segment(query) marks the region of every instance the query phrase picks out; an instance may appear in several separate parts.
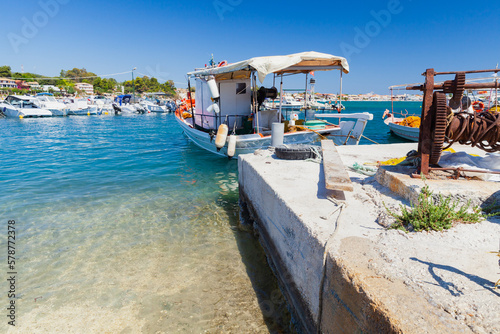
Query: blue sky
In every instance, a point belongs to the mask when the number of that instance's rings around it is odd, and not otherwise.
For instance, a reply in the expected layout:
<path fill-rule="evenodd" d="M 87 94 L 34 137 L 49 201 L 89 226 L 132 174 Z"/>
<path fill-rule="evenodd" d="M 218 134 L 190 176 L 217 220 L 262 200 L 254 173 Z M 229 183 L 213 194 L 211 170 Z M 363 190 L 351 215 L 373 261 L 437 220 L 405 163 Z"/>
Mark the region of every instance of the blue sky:
<path fill-rule="evenodd" d="M 437 1 L 415 0 L 283 2 L 244 0 L 162 1 L 147 0 L 139 1 L 24 0 L 4 2 L 0 34 L 1 42 L 0 65 L 9 65 L 16 71 L 34 72 L 47 75 L 58 75 L 61 69 L 84 68 L 100 75 L 125 72 L 137 67 L 135 75 L 147 74 L 164 80 L 171 79 L 180 87 L 185 87 L 185 74 L 194 68 L 204 66 L 213 54 L 216 61 L 233 62 L 257 56 L 277 55 L 306 51 L 316 51 L 347 57 L 352 71 L 344 77 L 344 93 L 388 93 L 387 86 L 422 81 L 421 73 L 432 66 L 439 71 L 446 71 L 494 68 L 500 60 L 500 1 Z M 339 88 L 337 71 L 316 73 L 316 91 L 335 93 Z M 297 77 L 285 82 L 285 88 L 303 88 L 305 77 Z M 132 77 L 130 73 L 114 76 L 121 82 Z M 266 80 L 265 86 L 270 86 L 272 81 Z"/>

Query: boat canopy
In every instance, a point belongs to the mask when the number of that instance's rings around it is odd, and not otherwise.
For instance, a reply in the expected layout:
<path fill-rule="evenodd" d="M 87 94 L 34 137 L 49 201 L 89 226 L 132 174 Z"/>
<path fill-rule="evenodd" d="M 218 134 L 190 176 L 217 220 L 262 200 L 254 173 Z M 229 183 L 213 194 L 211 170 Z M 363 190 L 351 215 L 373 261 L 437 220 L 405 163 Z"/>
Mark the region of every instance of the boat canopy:
<path fill-rule="evenodd" d="M 266 76 L 271 73 L 281 74 L 286 73 L 294 74 L 297 73 L 307 73 L 311 71 L 325 71 L 329 70 L 340 69 L 345 73 L 349 73 L 349 65 L 345 58 L 323 53 L 315 52 L 311 51 L 282 56 L 257 57 L 223 66 L 204 68 L 188 73 L 188 77 L 200 77 L 213 75 L 219 80 L 248 78 L 253 70 L 257 71 L 260 82 L 263 82 Z"/>

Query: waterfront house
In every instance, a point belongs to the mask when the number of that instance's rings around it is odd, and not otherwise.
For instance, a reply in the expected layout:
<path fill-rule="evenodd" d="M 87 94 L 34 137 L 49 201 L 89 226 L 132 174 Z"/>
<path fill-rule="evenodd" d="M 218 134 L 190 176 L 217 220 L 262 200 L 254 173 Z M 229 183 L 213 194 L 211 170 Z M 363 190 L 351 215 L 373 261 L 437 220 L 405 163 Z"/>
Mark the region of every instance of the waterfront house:
<path fill-rule="evenodd" d="M 30 87 L 31 90 L 41 90 L 42 88 L 38 82 L 29 82 L 25 83 Z"/>
<path fill-rule="evenodd" d="M 6 78 L 0 78 L 0 88 L 17 88 L 16 82 L 14 80 Z"/>
<path fill-rule="evenodd" d="M 85 93 L 89 95 L 93 95 L 94 93 L 93 89 L 93 85 L 88 83 L 76 83 L 75 85 L 75 89 L 78 90 L 84 91 Z"/>

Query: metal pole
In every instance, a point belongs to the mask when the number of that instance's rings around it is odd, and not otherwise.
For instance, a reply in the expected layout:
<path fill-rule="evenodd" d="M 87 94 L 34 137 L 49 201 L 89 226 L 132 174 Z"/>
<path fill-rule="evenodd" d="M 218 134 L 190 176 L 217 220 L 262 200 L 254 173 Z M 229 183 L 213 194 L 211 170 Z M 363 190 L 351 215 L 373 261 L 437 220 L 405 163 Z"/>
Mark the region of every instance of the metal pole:
<path fill-rule="evenodd" d="M 340 73 L 340 95 L 339 100 L 338 113 L 339 111 L 339 114 L 342 109 L 342 76 L 343 72 L 341 68 Z"/>
<path fill-rule="evenodd" d="M 134 77 L 133 73 L 135 69 L 136 71 L 136 67 L 135 66 L 132 70 L 132 77 L 133 93 L 133 99 L 135 103 L 135 86 Z"/>
<path fill-rule="evenodd" d="M 305 87 L 304 98 L 304 122 L 308 121 L 307 120 L 307 111 L 308 107 L 307 94 L 307 87 L 308 73 L 306 73 Z"/>
<path fill-rule="evenodd" d="M 256 126 L 256 133 L 260 133 L 259 122 L 258 111 L 258 107 L 256 99 L 256 79 L 255 72 L 252 72 L 252 79 L 253 83 L 252 88 L 252 99 L 253 107 L 252 105 L 255 114 Z"/>
<path fill-rule="evenodd" d="M 391 87 L 391 113 L 394 114 L 393 105 L 394 100 L 393 99 L 393 90 Z"/>
<path fill-rule="evenodd" d="M 432 137 L 431 126 L 432 128 L 432 119 L 433 115 L 431 115 L 430 111 L 433 100 L 434 82 L 435 73 L 433 68 L 426 70 L 425 74 L 424 93 L 422 106 L 421 121 L 419 136 L 418 151 L 420 155 L 421 159 L 419 171 L 426 175 L 429 173 L 429 160 L 431 151 Z"/>
<path fill-rule="evenodd" d="M 275 87 L 275 81 L 276 73 L 273 73 L 273 87 Z M 275 102 L 273 98 L 272 108 L 276 107 L 275 106 Z M 281 109 L 280 111 L 280 116 L 281 114 Z"/>
<path fill-rule="evenodd" d="M 191 106 L 191 110 L 192 118 L 193 128 L 195 128 L 195 117 L 194 110 L 192 104 L 191 86 L 190 85 L 190 77 L 188 77 L 188 96 Z"/>
<path fill-rule="evenodd" d="M 282 111 L 282 102 L 283 86 L 283 72 L 281 75 L 280 92 L 280 96 L 279 113 L 279 119 L 281 123 Z"/>
<path fill-rule="evenodd" d="M 494 73 L 495 79 L 495 87 L 496 85 L 495 92 L 495 101 L 494 106 L 496 106 L 497 107 L 496 111 L 498 112 L 498 73 L 496 72 Z M 498 69 L 498 62 L 496 68 Z"/>

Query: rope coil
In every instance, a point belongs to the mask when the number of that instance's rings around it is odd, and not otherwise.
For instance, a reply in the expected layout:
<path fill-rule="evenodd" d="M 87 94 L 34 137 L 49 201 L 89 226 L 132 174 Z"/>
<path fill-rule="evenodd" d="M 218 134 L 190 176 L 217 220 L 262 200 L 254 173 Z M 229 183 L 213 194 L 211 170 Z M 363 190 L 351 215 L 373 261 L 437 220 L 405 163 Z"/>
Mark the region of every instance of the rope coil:
<path fill-rule="evenodd" d="M 472 115 L 465 112 L 456 113 L 449 121 L 446 131 L 446 136 L 449 148 L 453 143 L 457 142 L 463 145 L 470 145 L 473 147 L 477 146 L 487 152 L 495 152 L 500 151 L 500 114 L 494 114 L 487 112 L 479 113 Z"/>

